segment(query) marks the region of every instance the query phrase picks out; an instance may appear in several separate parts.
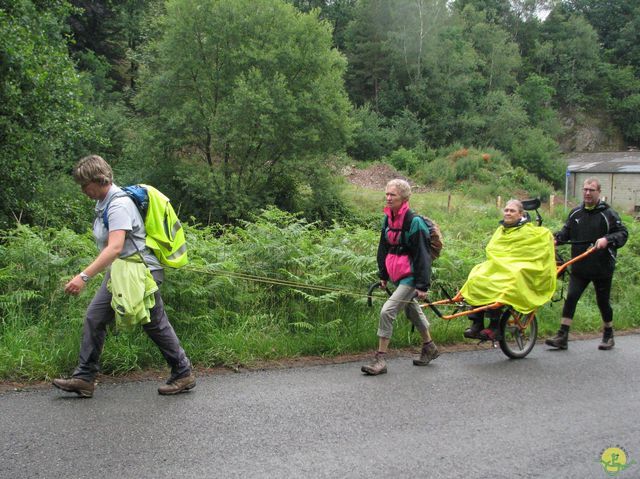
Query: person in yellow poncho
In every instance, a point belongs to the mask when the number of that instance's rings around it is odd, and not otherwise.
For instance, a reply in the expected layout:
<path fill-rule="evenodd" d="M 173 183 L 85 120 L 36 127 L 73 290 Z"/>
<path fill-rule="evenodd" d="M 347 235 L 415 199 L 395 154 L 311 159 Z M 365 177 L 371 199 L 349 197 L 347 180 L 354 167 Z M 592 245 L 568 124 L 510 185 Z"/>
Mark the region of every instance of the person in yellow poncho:
<path fill-rule="evenodd" d="M 498 302 L 513 307 L 516 311 L 527 314 L 535 310 L 550 300 L 556 289 L 556 268 L 554 243 L 552 234 L 548 229 L 533 225 L 519 200 L 512 199 L 508 201 L 503 211 L 503 220 L 486 247 L 487 260 L 473 268 L 460 292 L 465 301 L 472 306 L 480 306 Z M 480 312 L 468 316 L 473 325 L 464 332 L 466 338 L 496 341 L 500 339 L 499 323 L 501 310 L 489 310 L 490 324 L 488 328 L 484 329 L 484 314 Z"/>

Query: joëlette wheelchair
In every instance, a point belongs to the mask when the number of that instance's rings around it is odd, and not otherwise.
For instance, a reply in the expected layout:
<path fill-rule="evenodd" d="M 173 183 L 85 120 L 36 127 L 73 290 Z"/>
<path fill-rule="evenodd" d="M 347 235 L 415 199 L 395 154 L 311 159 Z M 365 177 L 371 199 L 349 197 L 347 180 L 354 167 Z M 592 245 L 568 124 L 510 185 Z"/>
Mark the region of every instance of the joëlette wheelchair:
<path fill-rule="evenodd" d="M 535 311 L 525 314 L 516 311 L 512 306 L 498 302 L 477 307 L 467 304 L 459 292 L 452 298 L 442 287 L 442 292 L 446 299 L 420 304 L 424 308 L 429 308 L 442 320 L 450 320 L 485 311 L 501 309 L 498 340 L 493 343 L 497 343 L 505 355 L 513 359 L 520 359 L 525 357 L 532 351 L 537 339 L 538 325 Z M 569 266 L 583 259 L 595 251 L 595 247 L 591 246 L 583 253 L 565 262 L 556 253 L 557 277 L 561 276 Z M 535 211 L 537 225 L 542 226 L 542 219 L 538 211 L 541 204 L 538 198 L 522 201 L 524 209 L 528 211 Z M 443 314 L 440 310 L 441 306 L 452 307 L 453 311 L 449 314 Z M 369 289 L 369 297 L 370 299 L 374 289 L 381 285 L 375 282 Z M 388 288 L 386 293 L 391 294 Z"/>

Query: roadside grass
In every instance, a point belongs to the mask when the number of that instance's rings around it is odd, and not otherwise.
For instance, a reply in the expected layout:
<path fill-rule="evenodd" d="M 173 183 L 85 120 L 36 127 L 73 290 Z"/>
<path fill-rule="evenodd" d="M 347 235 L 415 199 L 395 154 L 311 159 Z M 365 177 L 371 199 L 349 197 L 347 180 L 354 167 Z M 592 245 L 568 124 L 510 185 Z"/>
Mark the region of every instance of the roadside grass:
<path fill-rule="evenodd" d="M 376 332 L 379 311 L 385 297 L 381 291 L 375 292 L 372 309 L 367 306 L 366 289 L 376 278 L 375 253 L 378 241 L 384 192 L 345 186 L 345 194 L 355 215 L 353 224 L 340 223 L 324 228 L 275 209 L 264 210 L 254 220 L 235 227 L 187 226 L 190 262 L 184 269 L 168 271 L 162 289 L 169 317 L 190 358 L 197 366 L 249 366 L 263 361 L 306 356 L 332 356 L 374 350 L 377 344 Z M 72 372 L 77 360 L 84 312 L 101 279 L 94 278 L 79 298 L 64 296 L 61 286 L 96 255 L 90 235 L 32 227 L 21 226 L 4 234 L 0 246 L 0 379 L 18 381 L 47 379 Z M 445 236 L 445 249 L 434 265 L 431 298 L 440 298 L 442 288 L 453 293 L 463 284 L 471 267 L 484 260 L 484 249 L 501 215 L 495 204 L 487 204 L 473 198 L 439 192 L 426 192 L 413 195 L 412 208 L 437 220 Z M 612 292 L 616 329 L 640 327 L 640 244 L 638 224 L 626 215 L 623 219 L 630 230 L 629 243 L 619 251 L 619 261 Z M 164 359 L 142 330 L 109 332 L 102 357 L 103 373 L 116 375 L 164 366 Z M 462 332 L 469 324 L 464 318 L 444 322 L 427 309 L 434 339 L 441 344 L 463 343 Z M 578 305 L 573 331 L 592 332 L 601 330 L 601 319 L 590 287 Z M 541 338 L 553 334 L 558 327 L 562 301 L 544 305 L 538 312 Z M 420 338 L 402 314 L 394 327 L 393 348 L 419 347 Z M 555 232 L 564 222 L 565 213 L 561 208 L 552 215 L 542 210 L 546 226 Z"/>

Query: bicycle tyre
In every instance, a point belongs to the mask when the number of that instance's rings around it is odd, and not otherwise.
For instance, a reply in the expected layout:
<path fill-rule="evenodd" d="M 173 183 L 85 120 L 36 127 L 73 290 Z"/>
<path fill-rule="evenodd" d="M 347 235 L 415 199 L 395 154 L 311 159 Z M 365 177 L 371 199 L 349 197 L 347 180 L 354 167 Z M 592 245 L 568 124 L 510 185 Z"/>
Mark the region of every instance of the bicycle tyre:
<path fill-rule="evenodd" d="M 521 359 L 527 356 L 533 348 L 536 342 L 538 329 L 537 320 L 534 312 L 526 316 L 510 308 L 502 314 L 500 322 L 500 330 L 502 334 L 502 338 L 499 342 L 500 347 L 504 354 L 512 359 Z"/>

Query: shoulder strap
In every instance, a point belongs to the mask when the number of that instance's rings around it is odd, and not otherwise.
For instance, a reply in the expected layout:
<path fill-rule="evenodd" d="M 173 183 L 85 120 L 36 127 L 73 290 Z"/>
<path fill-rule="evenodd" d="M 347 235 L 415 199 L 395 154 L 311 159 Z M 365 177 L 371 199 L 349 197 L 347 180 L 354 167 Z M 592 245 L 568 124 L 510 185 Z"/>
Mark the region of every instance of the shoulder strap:
<path fill-rule="evenodd" d="M 604 234 L 608 234 L 610 231 L 610 224 L 609 219 L 608 219 L 606 214 L 605 213 L 606 210 L 600 212 L 605 222 L 606 226 L 606 233 Z"/>
<path fill-rule="evenodd" d="M 110 206 L 112 201 L 117 198 L 128 196 L 129 196 L 126 192 L 122 191 L 117 193 L 113 195 L 105 207 L 102 214 L 103 223 L 105 227 L 108 231 L 109 228 L 108 223 L 108 210 Z"/>
<path fill-rule="evenodd" d="M 402 234 L 401 235 L 401 243 L 406 245 L 406 238 L 411 228 L 411 224 L 416 215 L 415 211 L 408 209 L 405 213 L 401 230 Z M 389 226 L 388 219 L 385 213 L 383 225 L 383 231 Z M 389 228 L 394 231 L 398 231 L 397 229 Z"/>
<path fill-rule="evenodd" d="M 405 214 L 403 222 L 402 229 L 405 232 L 409 232 L 410 230 L 413 219 L 416 215 L 414 211 L 410 209 L 408 209 Z"/>
<path fill-rule="evenodd" d="M 125 197 L 129 197 L 137 208 L 136 203 L 131 196 L 128 191 L 123 189 L 123 191 L 114 194 L 105 207 L 103 211 L 102 217 L 104 225 L 108 232 L 108 210 L 112 201 L 117 198 Z M 143 253 L 142 253 L 133 239 L 131 237 L 131 242 L 135 248 L 143 264 L 149 267 L 147 262 L 144 257 Z M 131 234 L 127 231 L 126 235 L 127 239 Z"/>
<path fill-rule="evenodd" d="M 402 229 L 401 241 L 406 244 L 406 239 L 411 228 L 411 224 L 416 215 L 412 209 L 408 209 L 405 214 L 403 222 Z"/>

